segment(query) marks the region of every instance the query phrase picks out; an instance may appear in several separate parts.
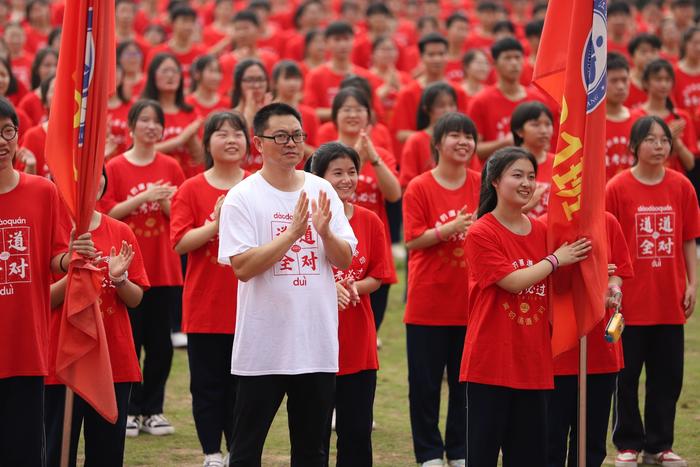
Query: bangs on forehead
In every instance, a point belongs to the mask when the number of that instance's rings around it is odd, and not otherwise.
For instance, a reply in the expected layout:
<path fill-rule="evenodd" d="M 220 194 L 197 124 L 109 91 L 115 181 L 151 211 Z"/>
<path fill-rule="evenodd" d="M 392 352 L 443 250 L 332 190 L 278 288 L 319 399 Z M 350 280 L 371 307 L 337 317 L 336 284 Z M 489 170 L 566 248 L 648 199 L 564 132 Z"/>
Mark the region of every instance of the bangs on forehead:
<path fill-rule="evenodd" d="M 463 118 L 458 112 L 444 118 L 441 134 L 445 135 L 452 132 L 456 132 L 474 136 L 476 139 L 476 128 L 471 120 L 467 118 Z"/>

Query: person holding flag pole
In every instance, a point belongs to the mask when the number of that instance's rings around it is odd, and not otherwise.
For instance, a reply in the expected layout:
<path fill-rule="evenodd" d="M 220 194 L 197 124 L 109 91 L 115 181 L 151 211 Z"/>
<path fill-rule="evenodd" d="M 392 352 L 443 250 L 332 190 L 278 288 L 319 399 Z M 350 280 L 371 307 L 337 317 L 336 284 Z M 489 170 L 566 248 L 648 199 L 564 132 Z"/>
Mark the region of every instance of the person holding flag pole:
<path fill-rule="evenodd" d="M 543 32 L 533 75 L 533 83 L 558 103 L 561 109 L 560 126 L 552 173 L 552 181 L 548 213 L 548 231 L 547 242 L 550 247 L 582 237 L 591 238 L 593 247 L 587 260 L 555 276 L 551 285 L 552 352 L 555 357 L 579 345 L 578 465 L 586 465 L 586 336 L 604 316 L 604 306 L 608 285 L 605 219 L 605 112 L 607 44 L 607 11 L 606 0 L 551 0 L 548 6 Z"/>

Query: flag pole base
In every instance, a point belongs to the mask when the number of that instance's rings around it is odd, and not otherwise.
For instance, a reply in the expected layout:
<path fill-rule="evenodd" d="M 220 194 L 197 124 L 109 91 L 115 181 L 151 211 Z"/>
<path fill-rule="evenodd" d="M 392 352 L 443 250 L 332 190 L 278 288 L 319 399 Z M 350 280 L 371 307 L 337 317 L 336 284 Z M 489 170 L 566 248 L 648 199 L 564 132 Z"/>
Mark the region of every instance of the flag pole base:
<path fill-rule="evenodd" d="M 70 447 L 71 431 L 74 400 L 74 393 L 70 388 L 66 386 L 65 395 L 63 425 L 63 429 L 61 449 L 60 467 L 69 467 Z"/>
<path fill-rule="evenodd" d="M 587 410 L 587 337 L 583 336 L 580 340 L 579 345 L 578 399 L 578 418 L 577 439 L 578 467 L 586 467 L 586 444 L 587 422 L 586 418 Z"/>

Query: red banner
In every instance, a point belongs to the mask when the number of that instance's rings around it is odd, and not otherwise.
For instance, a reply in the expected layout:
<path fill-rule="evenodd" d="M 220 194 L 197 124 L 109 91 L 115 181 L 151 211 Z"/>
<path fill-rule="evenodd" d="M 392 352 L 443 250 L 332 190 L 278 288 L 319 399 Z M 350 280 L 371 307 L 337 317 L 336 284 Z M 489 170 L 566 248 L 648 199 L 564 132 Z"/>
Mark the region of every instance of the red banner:
<path fill-rule="evenodd" d="M 87 232 L 95 205 L 99 178 L 103 167 L 106 130 L 106 113 L 108 96 L 114 89 L 115 73 L 114 2 L 99 0 L 66 0 L 59 57 L 47 135 L 47 160 L 56 184 L 76 226 L 76 236 Z M 102 272 L 76 255 L 71 259 L 68 284 L 59 334 L 56 373 L 57 378 L 79 395 L 106 419 L 114 423 L 118 417 L 108 348 L 98 300 L 101 290 Z"/>
<path fill-rule="evenodd" d="M 553 327 L 552 346 L 554 357 L 576 346 L 579 338 L 586 335 L 604 315 L 604 299 L 607 288 L 607 267 L 604 204 L 605 170 L 605 108 L 607 45 L 606 0 L 550 0 L 548 8 L 533 77 L 534 83 L 561 105 L 561 120 L 554 164 L 548 214 L 548 249 L 552 251 L 566 241 L 571 242 L 583 236 L 593 241 L 593 249 L 587 259 L 573 266 L 562 268 L 553 278 L 551 290 L 552 320 Z"/>

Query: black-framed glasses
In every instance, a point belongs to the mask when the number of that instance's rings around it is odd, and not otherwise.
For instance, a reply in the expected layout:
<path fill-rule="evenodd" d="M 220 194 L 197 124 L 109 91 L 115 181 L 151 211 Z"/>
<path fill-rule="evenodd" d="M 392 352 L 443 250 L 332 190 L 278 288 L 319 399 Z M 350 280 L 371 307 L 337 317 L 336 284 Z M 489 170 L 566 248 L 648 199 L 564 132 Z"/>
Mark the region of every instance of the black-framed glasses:
<path fill-rule="evenodd" d="M 279 145 L 284 145 L 288 143 L 291 139 L 296 144 L 302 143 L 306 140 L 307 134 L 305 133 L 297 133 L 291 134 L 283 133 L 279 133 L 271 136 L 261 135 L 258 136 L 261 138 L 272 140 Z"/>
<path fill-rule="evenodd" d="M 18 130 L 14 125 L 6 125 L 0 129 L 0 135 L 5 141 L 10 142 L 16 137 Z"/>

